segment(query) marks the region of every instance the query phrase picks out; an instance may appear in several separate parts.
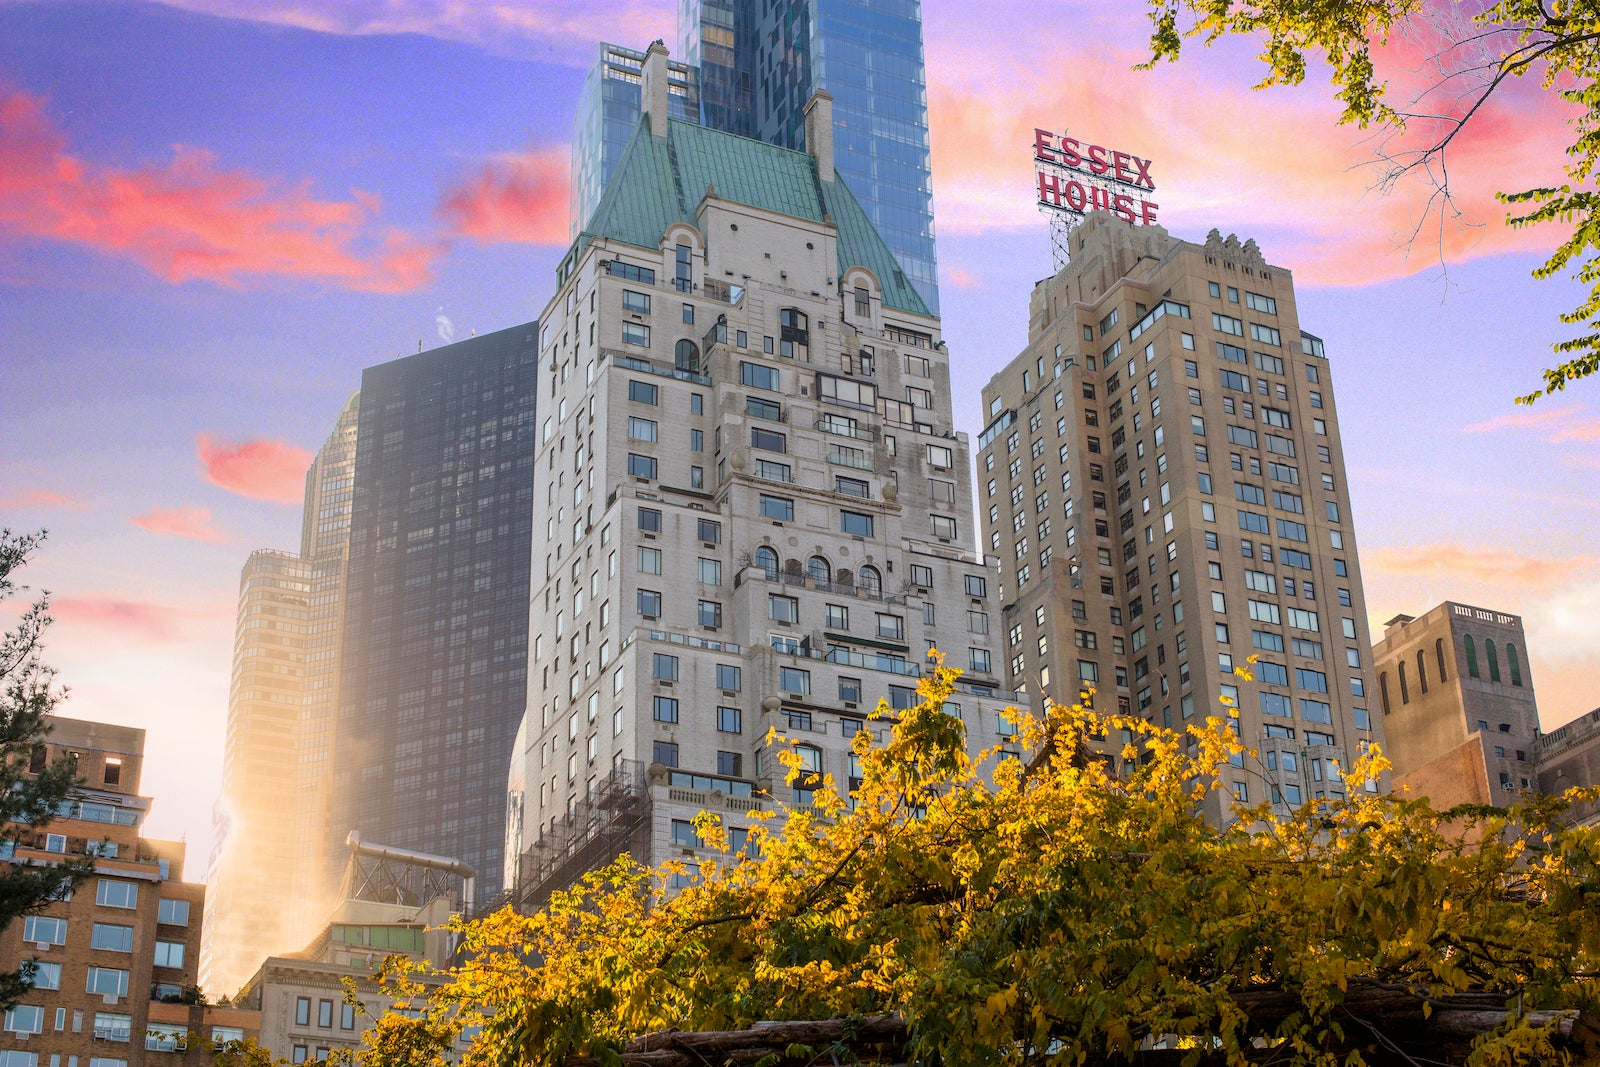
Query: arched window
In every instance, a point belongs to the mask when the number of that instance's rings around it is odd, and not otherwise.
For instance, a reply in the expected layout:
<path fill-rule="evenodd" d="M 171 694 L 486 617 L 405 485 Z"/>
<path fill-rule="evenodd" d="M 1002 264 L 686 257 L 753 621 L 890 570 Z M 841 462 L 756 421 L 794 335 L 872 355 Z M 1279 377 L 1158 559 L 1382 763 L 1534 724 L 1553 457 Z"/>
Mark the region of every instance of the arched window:
<path fill-rule="evenodd" d="M 858 584 L 866 595 L 873 596 L 881 596 L 882 588 L 882 580 L 879 571 L 871 565 L 864 565 L 858 571 Z"/>
<path fill-rule="evenodd" d="M 1499 665 L 1493 640 L 1484 641 L 1485 649 L 1485 655 L 1490 679 L 1497 682 L 1501 681 Z"/>
<path fill-rule="evenodd" d="M 1426 694 L 1428 690 L 1428 684 L 1426 676 L 1426 661 L 1424 651 L 1419 650 L 1416 655 L 1416 660 L 1418 683 L 1421 693 Z"/>
<path fill-rule="evenodd" d="M 1441 684 L 1448 680 L 1447 679 L 1445 660 L 1444 642 L 1442 638 L 1436 640 L 1435 647 L 1438 671 L 1438 678 Z"/>
<path fill-rule="evenodd" d="M 778 577 L 779 569 L 779 560 L 776 552 L 768 546 L 761 546 L 756 549 L 754 555 L 755 565 L 761 567 L 769 580 L 774 580 Z"/>
<path fill-rule="evenodd" d="M 1388 676 L 1387 672 L 1380 672 L 1380 698 L 1383 712 L 1386 716 L 1391 713 L 1390 701 L 1388 689 Z"/>
<path fill-rule="evenodd" d="M 1514 645 L 1509 642 L 1505 644 L 1505 649 L 1511 684 L 1518 687 L 1522 686 L 1521 670 L 1518 655 Z"/>
<path fill-rule="evenodd" d="M 1469 676 L 1473 678 L 1480 678 L 1474 641 L 1470 634 L 1464 636 L 1464 648 Z"/>
<path fill-rule="evenodd" d="M 699 353 L 695 343 L 687 339 L 680 339 L 675 345 L 675 368 L 680 371 L 700 373 L 700 366 Z"/>
<path fill-rule="evenodd" d="M 1406 672 L 1406 664 L 1402 661 L 1397 664 L 1398 679 L 1402 704 L 1409 704 L 1409 693 Z"/>
<path fill-rule="evenodd" d="M 831 581 L 831 568 L 827 560 L 820 556 L 812 556 L 808 561 L 807 567 L 809 576 L 814 583 L 819 583 L 825 586 Z"/>

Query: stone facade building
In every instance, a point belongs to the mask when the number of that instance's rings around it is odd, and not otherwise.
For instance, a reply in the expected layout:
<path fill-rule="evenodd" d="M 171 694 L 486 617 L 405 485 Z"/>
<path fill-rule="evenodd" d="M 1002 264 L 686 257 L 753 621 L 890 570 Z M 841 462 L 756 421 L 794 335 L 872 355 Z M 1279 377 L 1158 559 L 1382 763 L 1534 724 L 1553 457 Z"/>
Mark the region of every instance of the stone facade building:
<path fill-rule="evenodd" d="M 879 699 L 909 707 L 933 646 L 966 671 L 957 705 L 976 747 L 1001 737 L 990 567 L 973 544 L 968 440 L 953 429 L 948 353 L 934 318 L 834 169 L 828 98 L 812 98 L 806 154 L 667 118 L 665 52 L 654 48 L 645 60 L 643 98 L 649 106 L 602 201 L 559 269 L 559 289 L 541 318 L 538 451 L 528 709 L 512 781 L 511 851 L 521 854 L 517 897 L 526 906 L 624 848 L 653 861 L 699 848 L 690 818 L 703 807 L 724 812 L 736 842 L 751 808 L 810 801 L 809 789 L 790 786 L 764 740 L 770 726 L 795 739 L 805 764 L 847 786 L 854 775 L 849 744 Z"/>
<path fill-rule="evenodd" d="M 1213 234 L 1202 244 L 1178 240 L 1158 226 L 1136 227 L 1097 212 L 1074 231 L 1071 264 L 1035 287 L 1030 303 L 1029 344 L 982 391 L 988 423 L 978 442 L 978 494 L 986 549 L 1000 557 L 1002 614 L 996 644 L 1007 686 L 1028 690 L 1037 709 L 1045 695 L 1067 701 L 1093 685 L 1099 704 L 1179 728 L 1217 711 L 1219 695 L 1238 708 L 1237 728 L 1261 758 L 1241 761 L 1225 783 L 1241 802 L 1269 798 L 1289 806 L 1346 789 L 1340 773 L 1382 730 L 1371 714 L 1367 624 L 1330 365 L 1320 340 L 1300 328 L 1290 271 L 1267 263 L 1254 244 Z M 1224 798 L 1214 794 L 1207 814 L 1223 818 Z M 1234 674 L 1258 655 L 1251 682 Z M 1121 739 L 1110 738 L 1107 754 L 1115 760 Z"/>

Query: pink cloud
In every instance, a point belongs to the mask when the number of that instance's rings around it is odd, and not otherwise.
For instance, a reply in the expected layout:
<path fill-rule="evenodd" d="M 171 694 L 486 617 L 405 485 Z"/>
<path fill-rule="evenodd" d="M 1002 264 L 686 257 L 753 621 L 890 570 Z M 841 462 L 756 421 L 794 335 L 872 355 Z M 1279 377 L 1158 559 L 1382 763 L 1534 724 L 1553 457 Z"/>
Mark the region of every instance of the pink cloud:
<path fill-rule="evenodd" d="M 1504 549 L 1476 547 L 1445 542 L 1432 544 L 1379 549 L 1365 553 L 1369 580 L 1378 572 L 1396 576 L 1445 576 L 1458 583 L 1464 581 L 1513 588 L 1521 591 L 1540 590 L 1547 591 L 1566 586 L 1592 571 L 1600 560 L 1592 556 L 1549 558 L 1525 556 Z"/>
<path fill-rule="evenodd" d="M 1419 175 L 1399 179 L 1387 195 L 1374 188 L 1382 174 L 1372 164 L 1376 146 L 1367 132 L 1337 127 L 1338 105 L 1323 87 L 1252 92 L 1238 75 L 1238 54 L 1195 47 L 1181 62 L 1142 72 L 1131 69 L 1146 56 L 1126 26 L 1117 34 L 1136 47 L 1103 47 L 1075 56 L 1070 64 L 1019 66 L 1009 38 L 979 31 L 959 39 L 930 35 L 929 69 L 943 72 L 928 85 L 934 169 L 940 232 L 972 234 L 1046 226 L 1036 210 L 1031 147 L 1035 125 L 1152 159 L 1159 221 L 1184 237 L 1195 237 L 1214 226 L 1259 238 L 1269 262 L 1291 264 L 1302 283 L 1361 284 L 1408 275 L 1441 262 L 1507 251 L 1544 251 L 1554 242 L 1548 230 L 1509 230 L 1494 192 L 1558 179 L 1570 133 L 1560 101 L 1534 87 L 1515 86 L 1480 111 L 1450 149 L 1451 189 L 1462 217 L 1439 215 L 1432 186 Z M 1413 139 L 1429 132 L 1420 121 L 1412 128 Z M 1408 144 L 1392 141 L 1386 151 L 1403 151 Z"/>
<path fill-rule="evenodd" d="M 38 509 L 49 508 L 75 509 L 80 506 L 79 502 L 65 494 L 48 490 L 32 490 L 19 493 L 0 502 L 0 507 L 13 508 L 34 508 Z"/>
<path fill-rule="evenodd" d="M 315 455 L 310 451 L 278 440 L 260 439 L 237 443 L 217 441 L 202 433 L 197 440 L 199 456 L 207 478 L 212 484 L 245 497 L 284 503 L 297 503 L 303 501 L 306 471 Z"/>
<path fill-rule="evenodd" d="M 541 245 L 565 245 L 569 239 L 569 150 L 563 146 L 505 155 L 492 160 L 446 194 L 441 209 L 455 233 L 484 242 L 517 242 Z"/>
<path fill-rule="evenodd" d="M 941 283 L 960 289 L 969 289 L 978 287 L 981 283 L 979 279 L 969 271 L 959 266 L 951 264 L 942 264 L 940 267 Z"/>
<path fill-rule="evenodd" d="M 56 622 L 66 627 L 81 627 L 114 633 L 124 638 L 149 642 L 169 642 L 181 639 L 186 624 L 200 617 L 200 612 L 147 601 L 90 595 L 78 597 L 59 597 L 51 599 L 50 612 Z"/>
<path fill-rule="evenodd" d="M 1600 419 L 1588 415 L 1585 408 L 1580 405 L 1567 405 L 1548 409 L 1528 410 L 1499 415 L 1463 428 L 1464 433 L 1489 433 L 1501 431 L 1532 431 L 1551 444 L 1593 441 L 1600 440 Z"/>
<path fill-rule="evenodd" d="M 203 280 L 233 287 L 262 277 L 287 277 L 323 282 L 355 290 L 394 293 L 416 289 L 430 280 L 431 265 L 443 246 L 416 240 L 398 229 L 374 229 L 371 222 L 381 206 L 378 197 L 356 191 L 348 201 L 314 199 L 307 183 L 290 186 L 220 167 L 212 152 L 178 145 L 169 164 L 126 169 L 95 167 L 66 152 L 65 138 L 49 123 L 39 98 L 0 89 L 0 231 L 76 244 L 132 260 L 169 283 Z"/>
<path fill-rule="evenodd" d="M 211 511 L 205 508 L 186 506 L 172 509 L 157 509 L 129 520 L 135 525 L 155 534 L 218 543 L 225 541 L 225 537 L 215 528 Z"/>

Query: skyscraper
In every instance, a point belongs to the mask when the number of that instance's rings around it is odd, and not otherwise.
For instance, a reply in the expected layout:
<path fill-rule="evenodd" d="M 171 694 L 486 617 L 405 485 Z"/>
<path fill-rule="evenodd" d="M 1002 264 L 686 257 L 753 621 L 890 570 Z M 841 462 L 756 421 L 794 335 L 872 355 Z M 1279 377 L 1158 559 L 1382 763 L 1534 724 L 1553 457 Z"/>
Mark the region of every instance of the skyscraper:
<path fill-rule="evenodd" d="M 967 670 L 955 710 L 979 747 L 1004 736 L 992 643 L 988 563 L 973 549 L 967 440 L 953 430 L 948 356 L 938 325 L 833 165 L 830 101 L 821 93 L 808 106 L 807 154 L 668 118 L 665 51 L 652 49 L 643 69 L 644 116 L 600 205 L 559 270 L 559 287 L 541 320 L 537 500 L 547 510 L 533 532 L 532 637 L 524 756 L 510 771 L 521 802 L 507 825 L 527 843 L 517 893 L 525 906 L 625 847 L 651 861 L 698 847 L 690 818 L 703 807 L 725 814 L 736 841 L 752 808 L 810 801 L 809 789 L 789 787 L 763 740 L 770 726 L 798 739 L 805 763 L 847 785 L 855 776 L 849 744 L 880 697 L 908 707 L 932 646 Z"/>
<path fill-rule="evenodd" d="M 758 5 L 752 0 L 682 0 L 679 18 L 680 81 L 697 71 L 698 119 L 708 127 L 798 150 L 806 148 L 805 104 L 820 89 L 833 97 L 835 167 L 931 312 L 939 312 L 925 72 L 919 0 L 861 3 L 838 0 L 788 0 Z M 606 45 L 588 79 L 574 134 L 573 233 L 586 225 L 629 131 L 639 109 L 632 71 L 616 64 Z M 604 112 L 610 136 L 596 136 L 594 116 Z M 674 100 L 687 104 L 687 95 L 678 91 Z"/>
<path fill-rule="evenodd" d="M 211 859 L 212 921 L 207 925 L 199 976 L 204 987 L 220 995 L 232 995 L 267 955 L 303 946 L 325 908 L 320 901 L 321 882 L 310 873 L 322 869 L 329 796 L 327 739 L 336 704 L 338 647 L 352 490 L 358 398 L 352 397 L 308 470 L 299 553 L 264 550 L 252 553 L 241 575 L 222 793 L 217 803 L 217 849 Z M 299 902 L 298 907 L 283 907 L 285 898 Z"/>
<path fill-rule="evenodd" d="M 368 841 L 458 858 L 477 869 L 480 902 L 499 894 L 505 815 L 505 772 L 526 696 L 529 540 L 532 520 L 536 328 L 526 323 L 369 368 L 362 375 L 339 658 L 338 703 L 327 750 L 332 792 L 324 836 L 329 852 L 316 875 L 327 892 L 336 888 L 345 866 L 344 837 L 355 829 Z"/>
<path fill-rule="evenodd" d="M 726 129 L 794 149 L 806 148 L 805 104 L 818 89 L 833 95 L 835 166 L 933 314 L 939 313 L 922 22 L 919 1 L 862 3 L 848 0 L 786 0 L 758 5 L 751 0 L 685 0 L 679 30 L 681 39 L 699 32 L 703 82 L 702 113 L 708 126 L 722 119 Z M 721 57 L 727 6 L 732 6 L 733 62 L 723 70 L 716 61 Z"/>
<path fill-rule="evenodd" d="M 1000 556 L 1007 684 L 1067 701 L 1092 684 L 1099 703 L 1179 728 L 1216 711 L 1219 693 L 1240 709 L 1236 727 L 1261 758 L 1241 761 L 1226 782 L 1241 801 L 1268 798 L 1290 804 L 1345 789 L 1337 775 L 1382 729 L 1369 713 L 1368 631 L 1329 363 L 1320 340 L 1299 327 L 1290 272 L 1267 263 L 1254 244 L 1212 233 L 1203 245 L 1177 240 L 1158 226 L 1134 227 L 1103 213 L 1089 216 L 1073 237 L 1073 263 L 1036 286 L 1030 301 L 1029 345 L 982 390 L 989 423 L 979 439 L 979 500 L 987 545 Z M 1258 655 L 1250 683 L 1233 674 Z M 1210 816 L 1223 818 L 1221 797 L 1212 797 Z"/>
<path fill-rule="evenodd" d="M 575 238 L 598 203 L 638 123 L 641 112 L 640 73 L 646 53 L 601 42 L 595 62 L 586 76 L 576 113 L 572 139 L 570 198 L 570 236 Z M 691 64 L 669 60 L 668 100 L 671 117 L 696 121 L 700 114 L 699 69 Z"/>

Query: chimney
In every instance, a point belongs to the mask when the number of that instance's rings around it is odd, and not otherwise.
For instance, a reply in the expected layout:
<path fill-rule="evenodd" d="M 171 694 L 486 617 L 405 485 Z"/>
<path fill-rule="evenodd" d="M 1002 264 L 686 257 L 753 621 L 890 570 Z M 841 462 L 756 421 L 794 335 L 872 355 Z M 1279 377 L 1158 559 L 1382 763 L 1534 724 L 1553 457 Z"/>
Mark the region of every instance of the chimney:
<path fill-rule="evenodd" d="M 643 113 L 649 117 L 651 132 L 654 137 L 665 137 L 667 133 L 668 107 L 668 50 L 661 39 L 655 39 L 648 48 L 642 65 L 641 80 L 641 100 Z"/>
<path fill-rule="evenodd" d="M 819 180 L 826 182 L 835 181 L 834 144 L 834 128 L 832 112 L 832 95 L 820 87 L 811 96 L 804 108 L 805 130 L 805 140 L 807 151 L 817 162 Z"/>

